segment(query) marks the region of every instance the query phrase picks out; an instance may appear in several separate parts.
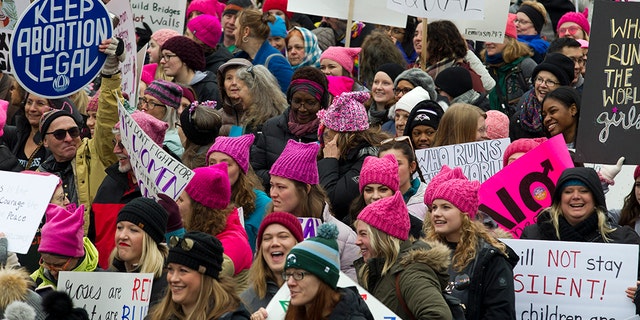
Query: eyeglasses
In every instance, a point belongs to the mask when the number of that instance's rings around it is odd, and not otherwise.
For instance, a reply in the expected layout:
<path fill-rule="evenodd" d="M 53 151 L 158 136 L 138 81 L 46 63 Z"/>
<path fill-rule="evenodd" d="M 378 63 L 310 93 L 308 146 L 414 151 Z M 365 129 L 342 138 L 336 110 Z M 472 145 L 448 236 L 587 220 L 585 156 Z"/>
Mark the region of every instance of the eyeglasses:
<path fill-rule="evenodd" d="M 195 244 L 194 240 L 190 238 L 181 238 L 176 236 L 172 236 L 170 237 L 169 246 L 172 248 L 176 247 L 180 244 L 180 248 L 186 251 L 188 251 L 192 250 Z"/>
<path fill-rule="evenodd" d="M 44 134 L 49 134 L 53 135 L 54 138 L 61 141 L 65 139 L 68 133 L 71 138 L 74 139 L 80 136 L 80 131 L 78 127 L 71 127 L 73 128 L 65 129 L 59 129 L 51 132 L 47 132 Z"/>
<path fill-rule="evenodd" d="M 310 274 L 308 272 L 302 271 L 297 271 L 293 272 L 289 272 L 291 273 L 284 272 L 282 273 L 282 277 L 286 282 L 291 277 L 293 277 L 294 280 L 299 281 L 303 280 L 306 274 Z"/>
<path fill-rule="evenodd" d="M 525 25 L 533 23 L 530 21 L 523 20 L 517 19 L 516 19 L 512 21 L 516 24 L 518 24 Z"/>
<path fill-rule="evenodd" d="M 547 87 L 551 88 L 556 86 L 560 84 L 561 83 L 551 80 L 547 79 L 546 81 L 545 79 L 538 77 L 536 77 L 535 82 L 537 84 L 542 84 L 544 83 Z"/>
<path fill-rule="evenodd" d="M 140 111 L 144 105 L 147 105 L 149 110 L 152 110 L 156 108 L 157 107 L 166 107 L 166 105 L 151 101 L 143 97 L 141 97 L 138 99 L 138 103 L 137 107 Z"/>
<path fill-rule="evenodd" d="M 398 88 L 398 87 L 393 89 L 395 95 L 398 95 L 402 94 L 402 95 L 406 94 L 412 90 L 414 89 L 412 88 Z"/>
<path fill-rule="evenodd" d="M 385 30 L 387 32 L 396 35 L 404 35 L 405 33 L 405 31 L 401 28 L 386 27 Z"/>
<path fill-rule="evenodd" d="M 112 139 L 112 144 L 113 142 L 114 147 L 117 146 L 118 146 L 119 149 L 124 150 L 125 148 L 121 140 L 119 141 L 115 139 Z"/>
<path fill-rule="evenodd" d="M 408 143 L 411 148 L 411 149 L 415 151 L 414 146 L 413 148 L 411 137 L 407 136 L 398 136 L 400 137 L 387 138 L 389 139 L 382 140 L 380 144 L 385 144 L 395 142 L 404 142 Z"/>
<path fill-rule="evenodd" d="M 580 27 L 576 26 L 572 26 L 568 27 L 560 28 L 557 30 L 559 35 L 563 35 L 567 33 L 567 31 L 568 31 L 570 35 L 575 35 L 579 30 L 583 30 Z"/>
<path fill-rule="evenodd" d="M 307 109 L 316 107 L 320 104 L 319 103 L 317 100 L 313 99 L 303 100 L 304 99 L 293 98 L 291 102 L 293 106 L 295 106 L 299 108 L 302 107 L 306 107 Z"/>
<path fill-rule="evenodd" d="M 163 59 L 167 62 L 169 62 L 169 60 L 173 57 L 177 57 L 177 55 L 175 54 L 163 54 L 162 56 L 161 54 L 161 59 Z"/>
<path fill-rule="evenodd" d="M 579 65 L 583 66 L 586 62 L 584 58 L 582 57 L 578 58 L 574 57 L 570 57 L 570 59 Z"/>
<path fill-rule="evenodd" d="M 74 259 L 72 257 L 68 258 L 66 262 L 60 266 L 60 264 L 51 264 L 44 261 L 41 256 L 39 261 L 39 265 L 47 270 L 55 272 L 66 271 L 70 264 L 72 259 Z"/>

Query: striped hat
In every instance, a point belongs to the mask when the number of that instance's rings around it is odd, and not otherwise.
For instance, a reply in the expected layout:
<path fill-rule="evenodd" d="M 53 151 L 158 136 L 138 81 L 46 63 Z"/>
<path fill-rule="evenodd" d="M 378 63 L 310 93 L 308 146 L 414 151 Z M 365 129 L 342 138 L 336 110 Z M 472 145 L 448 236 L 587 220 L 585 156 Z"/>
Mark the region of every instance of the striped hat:
<path fill-rule="evenodd" d="M 145 89 L 144 94 L 146 95 L 150 95 L 157 99 L 161 103 L 167 106 L 176 109 L 178 109 L 180 106 L 182 95 L 182 88 L 178 85 L 172 82 L 164 80 L 155 80 Z"/>
<path fill-rule="evenodd" d="M 317 232 L 318 236 L 302 241 L 292 248 L 286 259 L 285 270 L 291 268 L 303 269 L 313 274 L 328 285 L 335 290 L 339 279 L 340 265 L 339 254 L 337 240 L 338 230 L 335 224 L 329 224 L 325 223 L 318 228 Z"/>

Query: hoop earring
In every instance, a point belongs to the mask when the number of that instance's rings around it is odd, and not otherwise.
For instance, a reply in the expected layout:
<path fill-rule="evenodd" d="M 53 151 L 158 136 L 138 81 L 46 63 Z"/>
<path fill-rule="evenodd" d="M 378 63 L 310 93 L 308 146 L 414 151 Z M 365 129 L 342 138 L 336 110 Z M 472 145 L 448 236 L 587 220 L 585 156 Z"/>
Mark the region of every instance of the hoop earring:
<path fill-rule="evenodd" d="M 248 36 L 243 36 L 242 38 L 242 42 L 245 43 L 246 43 L 250 40 L 248 40 Z"/>

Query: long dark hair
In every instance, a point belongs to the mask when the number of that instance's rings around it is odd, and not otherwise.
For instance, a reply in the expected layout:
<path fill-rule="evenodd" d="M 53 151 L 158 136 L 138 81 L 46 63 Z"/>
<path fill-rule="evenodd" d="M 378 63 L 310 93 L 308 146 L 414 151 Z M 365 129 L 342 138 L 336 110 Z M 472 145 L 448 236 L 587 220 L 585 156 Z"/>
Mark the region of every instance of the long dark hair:
<path fill-rule="evenodd" d="M 623 207 L 621 211 L 620 218 L 618 224 L 622 226 L 629 226 L 634 229 L 636 223 L 640 218 L 640 203 L 636 197 L 635 193 L 635 189 L 639 187 L 640 182 L 634 182 L 633 186 L 629 194 L 625 198 Z"/>

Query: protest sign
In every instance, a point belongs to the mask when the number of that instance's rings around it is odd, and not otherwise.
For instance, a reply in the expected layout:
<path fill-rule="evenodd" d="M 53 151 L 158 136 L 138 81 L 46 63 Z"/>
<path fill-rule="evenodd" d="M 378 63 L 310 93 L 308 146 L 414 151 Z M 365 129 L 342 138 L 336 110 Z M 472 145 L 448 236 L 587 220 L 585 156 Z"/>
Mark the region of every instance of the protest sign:
<path fill-rule="evenodd" d="M 482 41 L 499 43 L 503 43 L 505 35 L 508 13 L 509 5 L 509 1 L 496 1 L 491 3 L 491 10 L 485 10 L 485 20 L 464 20 L 457 17 L 451 21 L 456 24 L 456 25 L 464 38 L 470 40 Z"/>
<path fill-rule="evenodd" d="M 499 225 L 513 234 L 515 238 L 519 238 L 524 227 L 534 223 L 536 215 L 543 209 L 551 205 L 555 185 L 564 169 L 573 167 L 573 163 L 562 135 L 557 135 L 543 143 L 504 168 L 482 184 L 479 191 L 479 210 L 491 216 Z"/>
<path fill-rule="evenodd" d="M 402 320 L 390 310 L 386 306 L 358 284 L 341 271 L 337 286 L 341 288 L 356 287 L 359 293 L 367 305 L 375 320 Z M 280 320 L 284 319 L 289 304 L 290 296 L 290 292 L 286 282 L 278 291 L 271 300 L 266 308 L 269 320 Z"/>
<path fill-rule="evenodd" d="M 130 162 L 139 186 L 141 192 L 144 197 L 153 198 L 157 200 L 157 193 L 164 193 L 176 201 L 195 173 L 165 151 L 150 138 L 139 126 L 127 112 L 119 102 L 120 132 L 122 142 L 129 155 Z"/>
<path fill-rule="evenodd" d="M 121 90 L 125 93 L 129 96 L 129 104 L 135 105 L 137 82 L 138 82 L 137 61 L 145 61 L 137 59 L 137 52 L 135 28 L 133 20 L 133 15 L 129 1 L 110 1 L 107 5 L 107 9 L 118 17 L 118 23 L 114 30 L 115 36 L 123 40 L 126 56 L 125 60 L 120 64 L 120 68 L 122 76 Z"/>
<path fill-rule="evenodd" d="M 304 217 L 306 218 L 298 217 L 298 219 L 301 224 L 301 225 L 303 232 L 303 238 L 305 239 L 313 237 L 315 237 L 317 228 L 322 224 L 323 224 L 322 220 L 318 218 L 312 218 Z"/>
<path fill-rule="evenodd" d="M 30 5 L 17 23 L 11 45 L 11 64 L 21 68 L 14 68 L 15 79 L 28 91 L 47 98 L 58 98 L 65 97 L 79 90 L 94 79 L 103 67 L 107 55 L 98 51 L 98 46 L 104 40 L 112 37 L 112 22 L 102 0 L 86 0 L 75 2 L 68 0 L 39 0 Z"/>
<path fill-rule="evenodd" d="M 637 150 L 636 143 L 640 137 L 640 79 L 637 67 L 640 63 L 640 51 L 637 13 L 640 9 L 640 2 L 614 2 L 597 0 L 594 4 L 592 30 L 600 30 L 591 35 L 589 50 L 589 58 L 582 99 L 584 105 L 580 109 L 579 123 L 576 140 L 576 160 L 583 162 L 614 164 L 621 155 L 626 158 L 625 163 L 634 164 L 640 163 L 640 154 Z"/>
<path fill-rule="evenodd" d="M 471 180 L 477 180 L 483 183 L 502 168 L 502 159 L 504 152 L 510 141 L 508 138 L 496 140 L 490 140 L 422 149 L 415 151 L 418 165 L 427 183 L 440 171 L 443 165 L 447 165 L 452 168 L 455 167 L 461 167 L 466 177 Z"/>
<path fill-rule="evenodd" d="M 631 299 L 627 298 L 625 293 L 626 287 L 636 286 L 638 259 L 638 246 L 622 244 L 501 239 L 519 255 L 520 259 L 514 270 L 514 285 L 516 300 L 516 320 L 543 319 L 627 319 L 635 314 L 635 306 Z"/>
<path fill-rule="evenodd" d="M 12 1 L 3 1 L 0 11 L 0 71 L 9 73 L 13 73 L 10 62 L 10 47 L 11 39 L 13 35 L 15 26 L 20 16 L 30 4 L 29 0 L 16 0 Z"/>
<path fill-rule="evenodd" d="M 52 196 L 59 181 L 59 177 L 53 175 L 49 176 L 30 174 L 26 174 L 4 171 L 0 171 L 0 232 L 5 233 L 8 241 L 8 251 L 24 254 L 28 251 L 40 223 Z"/>
<path fill-rule="evenodd" d="M 353 15 L 352 19 L 366 22 L 404 28 L 406 25 L 407 18 L 406 14 L 388 10 L 386 0 L 326 0 L 320 1 L 298 0 L 289 0 L 287 8 L 289 11 L 341 19 L 347 19 L 349 10 L 350 1 L 353 1 Z"/>
<path fill-rule="evenodd" d="M 424 18 L 430 18 L 454 20 L 454 19 L 463 20 L 485 20 L 485 7 L 486 5 L 484 0 L 464 0 L 458 1 L 440 0 L 407 1 L 405 0 L 387 0 L 387 8 L 396 11 L 404 13 L 408 15 Z"/>
<path fill-rule="evenodd" d="M 153 280 L 153 273 L 97 272 L 74 272 L 64 271 L 59 273 L 57 290 L 66 292 L 71 298 L 75 306 L 85 309 L 89 315 L 90 319 L 118 319 L 127 320 L 142 319 L 147 315 Z"/>
<path fill-rule="evenodd" d="M 139 0 L 130 2 L 133 13 L 133 19 L 137 27 L 144 28 L 143 23 L 145 23 L 150 27 L 152 32 L 162 29 L 172 29 L 183 35 L 185 30 L 185 26 L 184 22 L 186 17 L 187 0 Z"/>

